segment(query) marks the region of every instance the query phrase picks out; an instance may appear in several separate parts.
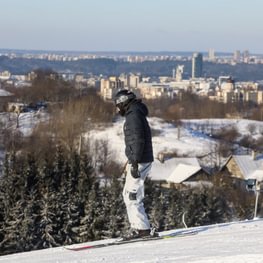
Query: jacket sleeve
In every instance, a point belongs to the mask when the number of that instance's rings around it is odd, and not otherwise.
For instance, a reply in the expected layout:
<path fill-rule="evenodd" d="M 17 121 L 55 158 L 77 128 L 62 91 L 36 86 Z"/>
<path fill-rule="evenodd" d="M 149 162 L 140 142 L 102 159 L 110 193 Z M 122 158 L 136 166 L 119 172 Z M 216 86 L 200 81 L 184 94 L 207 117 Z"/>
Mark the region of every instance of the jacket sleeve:
<path fill-rule="evenodd" d="M 137 111 L 136 111 L 131 114 L 129 122 L 129 128 L 130 140 L 128 144 L 129 149 L 131 154 L 131 160 L 128 161 L 133 161 L 140 162 L 141 159 L 143 154 L 145 142 L 145 117 Z"/>

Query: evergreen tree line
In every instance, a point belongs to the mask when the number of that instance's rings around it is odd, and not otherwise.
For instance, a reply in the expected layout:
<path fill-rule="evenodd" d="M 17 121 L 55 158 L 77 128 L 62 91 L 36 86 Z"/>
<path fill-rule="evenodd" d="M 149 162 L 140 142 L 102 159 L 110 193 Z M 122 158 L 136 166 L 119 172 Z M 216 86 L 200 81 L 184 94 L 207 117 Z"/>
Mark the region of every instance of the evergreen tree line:
<path fill-rule="evenodd" d="M 89 158 L 86 154 L 79 155 L 75 153 L 68 157 L 61 147 L 57 147 L 54 160 L 50 162 L 48 157 L 39 164 L 33 155 L 29 154 L 25 157 L 19 158 L 14 154 L 6 156 L 4 173 L 0 181 L 0 250 L 2 254 L 18 252 L 64 245 L 109 237 L 115 237 L 120 235 L 119 228 L 125 221 L 123 211 L 119 213 L 119 209 L 123 210 L 123 204 L 119 201 L 122 199 L 116 197 L 121 191 L 121 185 L 115 177 L 108 178 L 104 184 L 96 178 Z"/>
<path fill-rule="evenodd" d="M 156 226 L 159 231 L 168 230 L 176 228 L 190 227 L 214 224 L 253 218 L 254 198 L 254 194 L 250 193 L 234 184 L 232 179 L 224 173 L 216 175 L 212 182 L 213 186 L 187 187 L 177 189 L 169 188 L 163 188 L 149 180 L 146 184 L 146 192 L 145 205 L 151 221 L 154 226 Z M 259 206 L 259 211 L 263 210 Z"/>
<path fill-rule="evenodd" d="M 97 177 L 90 158 L 84 153 L 79 154 L 75 152 L 70 155 L 57 145 L 55 155 L 51 162 L 48 158 L 38 161 L 30 152 L 26 157 L 15 154 L 6 155 L 4 175 L 0 178 L 0 255 L 5 254 L 59 246 L 119 236 L 129 228 L 125 208 L 122 197 L 123 178 L 108 170 L 106 178 Z M 251 213 L 252 206 L 239 192 L 221 187 L 179 190 L 173 189 L 164 189 L 150 180 L 146 182 L 146 192 L 145 205 L 151 221 L 160 231 L 165 230 L 184 227 L 183 218 L 188 226 L 196 226 L 224 222 L 238 218 L 247 218 Z M 243 198 L 242 203 L 239 196 Z"/>

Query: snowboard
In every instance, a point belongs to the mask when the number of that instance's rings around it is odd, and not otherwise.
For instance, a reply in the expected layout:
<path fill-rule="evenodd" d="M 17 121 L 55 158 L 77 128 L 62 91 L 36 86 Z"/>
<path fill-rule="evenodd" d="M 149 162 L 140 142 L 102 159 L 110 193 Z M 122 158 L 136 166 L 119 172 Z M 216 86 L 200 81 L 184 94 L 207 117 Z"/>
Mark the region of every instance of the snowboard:
<path fill-rule="evenodd" d="M 112 242 L 107 242 L 98 244 L 82 245 L 74 246 L 70 246 L 64 247 L 66 250 L 77 251 L 85 250 L 90 249 L 101 248 L 105 247 L 122 245 L 127 244 L 140 242 L 144 242 L 158 240 L 172 238 L 189 236 L 190 235 L 194 235 L 198 233 L 197 230 L 182 230 L 178 231 L 179 230 L 166 234 L 160 235 L 155 237 L 151 237 L 137 238 L 128 240 L 124 240 L 121 238 L 114 239 Z"/>

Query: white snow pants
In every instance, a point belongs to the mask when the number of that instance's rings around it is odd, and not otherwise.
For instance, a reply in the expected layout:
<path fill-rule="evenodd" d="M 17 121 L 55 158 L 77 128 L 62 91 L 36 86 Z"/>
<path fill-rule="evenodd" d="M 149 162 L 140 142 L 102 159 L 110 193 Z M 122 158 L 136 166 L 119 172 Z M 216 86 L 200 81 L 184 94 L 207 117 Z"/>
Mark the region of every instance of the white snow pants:
<path fill-rule="evenodd" d="M 139 163 L 138 166 L 138 170 L 140 174 L 140 178 L 134 178 L 131 174 L 131 164 L 127 164 L 126 171 L 126 179 L 123 191 L 123 196 L 127 211 L 128 217 L 130 224 L 131 228 L 137 229 L 141 230 L 150 229 L 150 224 L 144 208 L 143 200 L 144 198 L 144 182 L 146 178 L 150 172 L 152 163 Z"/>

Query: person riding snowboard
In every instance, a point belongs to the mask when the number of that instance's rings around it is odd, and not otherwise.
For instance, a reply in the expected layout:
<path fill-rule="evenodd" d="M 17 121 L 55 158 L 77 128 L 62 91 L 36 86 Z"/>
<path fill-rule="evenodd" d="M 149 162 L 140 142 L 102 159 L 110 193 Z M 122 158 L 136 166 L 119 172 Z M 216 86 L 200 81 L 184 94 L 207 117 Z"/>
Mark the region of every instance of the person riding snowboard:
<path fill-rule="evenodd" d="M 145 104 L 137 98 L 135 94 L 129 90 L 123 89 L 118 92 L 115 96 L 115 104 L 120 115 L 125 117 L 125 121 L 123 129 L 124 130 L 125 148 L 125 153 L 128 160 L 128 163 L 126 167 L 126 178 L 123 193 L 124 202 L 126 206 L 129 222 L 132 230 L 123 238 L 128 239 L 148 237 L 154 236 L 157 234 L 152 231 L 143 203 L 144 195 L 144 182 L 147 176 L 149 175 L 154 158 L 153 157 L 152 140 L 151 131 L 146 117 L 148 114 L 148 110 Z"/>

